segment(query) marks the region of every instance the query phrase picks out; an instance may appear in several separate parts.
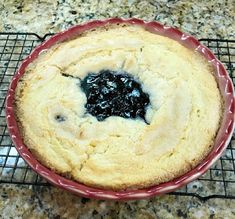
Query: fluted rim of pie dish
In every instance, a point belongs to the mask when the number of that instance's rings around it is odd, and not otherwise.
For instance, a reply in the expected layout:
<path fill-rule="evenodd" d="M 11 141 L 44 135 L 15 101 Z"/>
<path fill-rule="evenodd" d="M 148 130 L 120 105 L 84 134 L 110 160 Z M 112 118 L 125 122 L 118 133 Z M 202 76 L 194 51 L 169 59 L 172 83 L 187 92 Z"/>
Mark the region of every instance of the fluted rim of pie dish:
<path fill-rule="evenodd" d="M 207 47 L 203 45 L 191 35 L 184 33 L 173 27 L 163 25 L 155 21 L 148 22 L 134 18 L 128 19 L 114 18 L 103 20 L 96 20 L 74 26 L 49 38 L 33 50 L 30 55 L 26 57 L 19 67 L 10 84 L 6 99 L 6 119 L 9 133 L 16 148 L 20 155 L 32 169 L 49 182 L 59 187 L 81 196 L 91 198 L 102 199 L 123 200 L 140 199 L 171 192 L 196 179 L 208 170 L 222 154 L 231 140 L 234 128 L 235 109 L 234 92 L 233 84 L 223 65 Z M 153 33 L 168 37 L 191 49 L 199 52 L 211 64 L 214 69 L 215 76 L 224 102 L 224 112 L 221 124 L 219 130 L 215 139 L 213 148 L 203 161 L 190 171 L 168 182 L 142 189 L 138 189 L 122 191 L 116 191 L 94 188 L 66 178 L 57 174 L 48 168 L 42 165 L 29 150 L 23 142 L 19 129 L 14 111 L 15 90 L 18 82 L 24 73 L 27 66 L 38 57 L 41 52 L 46 50 L 55 44 L 72 38 L 80 34 L 85 31 L 106 25 L 107 24 L 118 24 L 138 25 Z"/>

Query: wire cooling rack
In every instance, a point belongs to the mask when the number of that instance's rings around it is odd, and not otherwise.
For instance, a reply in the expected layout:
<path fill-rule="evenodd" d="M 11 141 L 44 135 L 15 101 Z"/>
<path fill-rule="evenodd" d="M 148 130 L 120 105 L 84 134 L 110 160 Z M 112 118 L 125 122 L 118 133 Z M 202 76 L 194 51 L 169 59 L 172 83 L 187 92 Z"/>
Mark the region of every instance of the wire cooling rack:
<path fill-rule="evenodd" d="M 18 154 L 9 136 L 5 119 L 5 99 L 8 87 L 12 77 L 16 71 L 21 61 L 30 53 L 32 49 L 46 39 L 50 34 L 41 37 L 33 33 L 0 33 L 0 183 L 6 183 L 48 186 L 49 184 L 33 171 Z M 176 195 L 195 196 L 204 200 L 215 197 L 222 198 L 235 199 L 235 138 L 233 136 L 231 141 L 223 156 L 218 160 L 214 166 L 201 177 L 179 190 L 170 194 Z M 235 40 L 202 39 L 201 42 L 212 50 L 215 54 L 225 65 L 234 83 L 235 83 Z"/>

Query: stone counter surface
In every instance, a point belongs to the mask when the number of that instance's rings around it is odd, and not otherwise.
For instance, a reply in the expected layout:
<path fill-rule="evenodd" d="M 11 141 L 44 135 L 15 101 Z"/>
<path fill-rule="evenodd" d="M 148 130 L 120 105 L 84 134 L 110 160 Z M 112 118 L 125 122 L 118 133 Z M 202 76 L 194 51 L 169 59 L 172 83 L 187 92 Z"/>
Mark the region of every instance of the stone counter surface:
<path fill-rule="evenodd" d="M 215 38 L 234 39 L 235 35 L 235 24 L 234 20 L 235 12 L 235 5 L 234 0 L 200 0 L 196 1 L 192 0 L 184 0 L 180 1 L 174 0 L 160 0 L 156 1 L 152 0 L 85 0 L 59 0 L 55 1 L 45 0 L 26 0 L 22 1 L 18 0 L 2 0 L 0 3 L 0 31 L 33 32 L 43 35 L 49 32 L 56 33 L 69 27 L 76 24 L 93 19 L 102 19 L 112 17 L 121 17 L 125 18 L 134 17 L 144 19 L 148 21 L 152 20 L 156 20 L 164 24 L 174 26 L 199 38 Z"/>
<path fill-rule="evenodd" d="M 56 1 L 42 0 L 35 1 L 31 0 L 8 0 L 2 0 L 0 3 L 0 32 L 34 32 L 42 36 L 50 32 L 55 33 L 65 29 L 75 24 L 94 19 L 102 19 L 110 17 L 135 17 L 144 19 L 148 21 L 155 20 L 165 24 L 174 26 L 199 38 L 208 38 L 235 39 L 235 4 L 234 0 L 197 1 L 191 0 L 173 1 L 161 0 L 157 1 L 115 0 L 117 1 L 99 0 L 78 1 L 72 0 L 60 0 Z M 92 200 L 75 196 L 65 191 L 56 188 L 52 186 L 36 186 L 14 185 L 0 184 L 0 218 L 113 218 L 203 218 L 235 218 L 235 200 L 223 199 L 211 199 L 204 202 L 194 197 L 186 197 L 182 196 L 166 195 L 145 200 L 122 202 Z"/>
<path fill-rule="evenodd" d="M 0 212 L 2 212 L 2 218 L 28 218 L 32 219 L 37 218 L 57 218 L 55 219 L 64 218 L 68 219 L 79 218 L 119 218 L 136 219 L 161 218 L 166 219 L 175 218 L 192 218 L 196 219 L 200 218 L 221 219 L 231 219 L 235 218 L 234 201 L 218 199 L 211 199 L 205 202 L 200 201 L 196 198 L 191 197 L 173 196 L 167 195 L 144 200 L 121 202 L 94 200 L 75 196 L 67 192 L 53 187 L 25 186 L 10 186 L 6 185 L 1 189 Z"/>

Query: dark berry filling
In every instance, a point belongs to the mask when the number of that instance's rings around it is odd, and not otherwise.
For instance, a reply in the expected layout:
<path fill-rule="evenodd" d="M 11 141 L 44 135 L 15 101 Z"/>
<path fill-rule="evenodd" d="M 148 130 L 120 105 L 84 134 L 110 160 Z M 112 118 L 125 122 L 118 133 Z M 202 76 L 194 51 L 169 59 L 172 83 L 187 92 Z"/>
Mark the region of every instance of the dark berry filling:
<path fill-rule="evenodd" d="M 60 114 L 56 115 L 55 116 L 55 120 L 58 122 L 64 122 L 66 120 L 65 116 L 59 115 Z"/>
<path fill-rule="evenodd" d="M 149 95 L 143 92 L 140 83 L 136 81 L 133 77 L 129 75 L 125 72 L 120 73 L 113 71 L 107 70 L 103 70 L 98 73 L 100 74 L 89 73 L 81 82 L 81 87 L 85 94 L 87 98 L 87 102 L 85 105 L 87 112 L 96 117 L 98 121 L 102 121 L 110 116 L 119 116 L 125 118 L 142 118 L 146 123 L 145 117 L 146 109 L 150 102 Z"/>

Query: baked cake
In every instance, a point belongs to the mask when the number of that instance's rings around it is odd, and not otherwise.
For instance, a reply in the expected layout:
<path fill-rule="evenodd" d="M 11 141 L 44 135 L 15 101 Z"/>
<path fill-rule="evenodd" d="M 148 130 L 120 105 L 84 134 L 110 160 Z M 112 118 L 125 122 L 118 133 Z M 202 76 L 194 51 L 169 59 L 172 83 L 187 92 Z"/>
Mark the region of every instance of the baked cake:
<path fill-rule="evenodd" d="M 111 25 L 86 32 L 70 40 L 57 44 L 48 50 L 39 55 L 37 59 L 27 67 L 26 71 L 17 86 L 15 100 L 15 112 L 24 142 L 41 163 L 60 174 L 89 186 L 115 190 L 120 190 L 136 188 L 143 188 L 171 180 L 189 171 L 202 161 L 211 149 L 220 124 L 223 108 L 223 102 L 211 66 L 200 54 L 185 47 L 172 39 L 152 33 L 139 26 L 117 25 Z"/>

